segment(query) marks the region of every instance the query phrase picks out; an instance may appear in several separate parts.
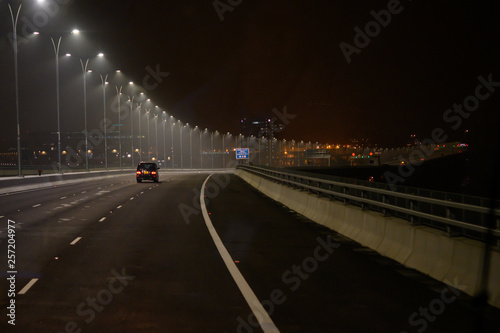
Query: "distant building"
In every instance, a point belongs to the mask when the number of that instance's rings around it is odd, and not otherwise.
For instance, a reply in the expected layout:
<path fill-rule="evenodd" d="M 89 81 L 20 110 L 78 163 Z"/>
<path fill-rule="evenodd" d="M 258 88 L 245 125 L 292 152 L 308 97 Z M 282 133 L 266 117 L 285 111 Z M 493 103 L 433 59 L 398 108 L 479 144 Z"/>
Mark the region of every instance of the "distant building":
<path fill-rule="evenodd" d="M 283 124 L 275 122 L 273 122 L 271 118 L 243 118 L 241 121 L 241 134 L 247 137 L 253 136 L 259 138 L 271 139 L 275 138 L 275 134 L 281 132 L 284 128 Z"/>
<path fill-rule="evenodd" d="M 261 162 L 265 165 L 273 165 L 276 152 L 279 147 L 275 144 L 276 134 L 283 131 L 284 127 L 280 122 L 276 122 L 276 117 L 270 118 L 245 118 L 241 119 L 241 134 L 248 138 L 253 136 L 255 139 L 260 139 L 258 147 L 261 149 L 258 152 L 262 158 Z"/>

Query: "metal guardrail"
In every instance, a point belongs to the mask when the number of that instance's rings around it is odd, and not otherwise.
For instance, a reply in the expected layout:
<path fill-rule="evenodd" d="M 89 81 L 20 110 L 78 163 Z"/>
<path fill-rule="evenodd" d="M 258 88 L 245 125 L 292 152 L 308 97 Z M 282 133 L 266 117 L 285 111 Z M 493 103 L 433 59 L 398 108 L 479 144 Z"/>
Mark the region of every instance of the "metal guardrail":
<path fill-rule="evenodd" d="M 463 236 L 483 241 L 487 241 L 500 247 L 500 208 L 493 211 L 495 223 L 492 229 L 488 228 L 488 223 L 492 213 L 489 208 L 455 201 L 432 198 L 413 194 L 403 193 L 375 187 L 360 185 L 350 182 L 329 180 L 266 168 L 251 166 L 237 166 L 239 168 L 260 176 L 272 181 L 327 197 L 333 200 L 339 200 L 345 203 L 380 212 L 389 216 L 395 216 L 409 221 L 415 225 L 425 225 L 446 231 L 451 236 Z"/>

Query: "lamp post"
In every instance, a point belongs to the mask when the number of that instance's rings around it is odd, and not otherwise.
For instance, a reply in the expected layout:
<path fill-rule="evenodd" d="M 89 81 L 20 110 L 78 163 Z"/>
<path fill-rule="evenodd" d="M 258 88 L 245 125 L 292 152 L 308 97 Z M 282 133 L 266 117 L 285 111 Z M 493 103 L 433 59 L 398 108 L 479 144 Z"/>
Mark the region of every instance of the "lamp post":
<path fill-rule="evenodd" d="M 106 75 L 104 77 L 103 74 L 100 74 L 101 82 L 102 82 L 103 100 L 103 108 L 104 120 L 103 118 L 104 124 L 103 123 L 104 131 L 104 145 L 105 165 L 105 170 L 108 171 L 108 167 L 107 146 L 107 128 L 106 107 L 106 90 L 105 88 L 107 83 L 108 74 L 104 74 Z"/>
<path fill-rule="evenodd" d="M 158 155 L 158 128 L 157 124 L 158 114 L 154 115 L 155 127 L 155 156 L 156 160 L 159 160 Z"/>
<path fill-rule="evenodd" d="M 132 163 L 132 167 L 136 166 L 135 165 L 134 160 L 134 143 L 133 124 L 133 110 L 134 96 L 130 97 L 129 95 L 130 108 L 131 124 L 131 145 Z"/>
<path fill-rule="evenodd" d="M 88 157 L 88 146 L 87 113 L 87 83 L 86 85 L 87 73 L 91 73 L 91 70 L 88 70 L 88 66 L 90 59 L 88 56 L 85 60 L 80 56 L 79 59 L 82 71 L 83 81 L 83 95 L 84 117 L 84 123 L 85 145 L 85 168 L 86 172 L 89 172 Z M 79 34 L 79 30 L 75 29 L 71 32 L 74 34 Z M 103 57 L 103 53 L 100 53 L 96 56 Z M 67 56 L 72 56 L 68 52 Z M 56 62 L 58 58 L 56 55 Z M 39 34 L 37 31 L 35 34 Z M 54 41 L 52 45 L 55 45 Z"/>
<path fill-rule="evenodd" d="M 201 135 L 201 129 L 197 126 L 195 126 L 195 129 L 200 132 Z M 202 150 L 201 145 L 201 140 L 200 143 L 200 158 L 201 156 L 201 148 Z M 201 168 L 201 159 L 200 161 L 200 170 Z"/>
<path fill-rule="evenodd" d="M 182 124 L 180 120 L 178 120 L 180 133 L 180 168 L 183 169 L 183 152 L 182 135 Z"/>
<path fill-rule="evenodd" d="M 60 86 L 59 63 L 59 59 L 60 47 L 62 39 L 62 35 L 55 39 L 51 35 L 50 37 L 54 52 L 55 57 L 56 79 L 56 103 L 57 125 L 57 131 L 58 153 L 58 172 L 62 174 L 61 147 L 61 142 L 60 119 Z M 17 54 L 17 35 L 16 33 L 15 51 Z M 74 34 L 78 34 L 79 32 L 76 28 L 71 32 Z M 39 32 L 33 32 L 34 35 L 39 35 Z M 71 56 L 69 53 L 67 56 Z"/>
<path fill-rule="evenodd" d="M 173 170 L 175 166 L 174 161 L 174 155 L 175 157 L 174 150 L 174 135 L 173 130 L 174 128 L 174 124 L 173 120 L 174 120 L 173 116 L 170 116 L 170 123 L 171 139 L 171 143 L 172 161 L 172 168 Z"/>
<path fill-rule="evenodd" d="M 142 132 L 141 117 L 142 103 L 140 103 L 138 104 L 139 118 L 139 151 L 140 157 L 139 155 L 139 160 L 142 161 Z"/>
<path fill-rule="evenodd" d="M 213 142 L 214 132 L 212 132 L 211 135 L 211 166 L 213 170 L 214 168 L 214 162 L 213 164 L 214 160 L 214 146 Z"/>
<path fill-rule="evenodd" d="M 202 132 L 200 128 L 200 169 L 203 169 L 203 149 L 202 142 L 203 130 Z M 205 130 L 206 132 L 206 129 Z"/>
<path fill-rule="evenodd" d="M 121 93 L 123 86 L 117 87 L 119 86 L 115 86 L 117 94 L 118 104 L 118 119 L 119 139 L 119 156 L 120 170 L 122 170 L 122 155 L 121 136 Z"/>
<path fill-rule="evenodd" d="M 57 123 L 57 130 L 58 152 L 58 173 L 62 173 L 61 150 L 60 115 L 60 101 L 59 94 L 60 96 L 59 87 L 59 53 L 62 36 L 58 38 L 57 44 L 52 36 L 51 38 L 50 36 L 53 47 L 55 55 L 56 69 L 56 101 Z"/>
<path fill-rule="evenodd" d="M 8 5 L 9 9 L 13 28 L 13 37 L 14 59 L 15 87 L 15 105 L 16 109 L 17 131 L 17 146 L 18 168 L 18 176 L 20 177 L 22 176 L 21 153 L 20 127 L 19 104 L 18 74 L 18 53 L 17 30 L 17 24 L 22 5 L 20 4 L 15 15 L 10 3 Z"/>
<path fill-rule="evenodd" d="M 165 133 L 166 117 L 166 113 L 167 112 L 163 111 L 163 119 L 162 123 L 163 127 L 163 148 L 164 152 L 163 157 L 164 155 L 164 167 L 166 167 L 166 159 L 167 161 L 166 152 L 166 137 Z"/>
<path fill-rule="evenodd" d="M 84 63 L 83 58 L 80 58 L 80 62 L 82 70 L 83 78 L 83 82 L 84 104 L 84 124 L 85 130 L 84 128 L 85 136 L 85 164 L 86 172 L 89 172 L 88 157 L 88 140 L 87 119 L 87 99 L 86 80 L 88 68 L 89 58 L 87 58 Z"/>
<path fill-rule="evenodd" d="M 227 134 L 223 134 L 222 137 L 222 145 L 223 161 L 223 168 L 226 168 L 225 159 L 226 152 L 225 149 L 225 135 Z M 230 132 L 226 133 L 229 134 L 229 133 Z"/>
<path fill-rule="evenodd" d="M 147 160 L 149 163 L 150 159 L 150 153 L 149 155 L 150 149 L 150 116 L 149 118 L 150 109 L 146 109 L 147 123 L 147 144 L 148 142 L 147 149 Z"/>
<path fill-rule="evenodd" d="M 103 122 L 104 132 L 105 164 L 105 170 L 108 171 L 108 156 L 107 149 L 108 151 L 107 138 L 107 127 L 106 106 L 106 85 L 110 84 L 107 80 L 109 75 L 109 73 L 105 73 L 107 74 L 100 74 L 101 81 L 102 85 L 103 97 L 103 111 L 104 117 Z M 120 72 L 120 70 L 117 70 L 113 72 Z M 102 57 L 102 53 L 98 55 Z"/>
<path fill-rule="evenodd" d="M 190 141 L 189 139 L 190 145 L 190 169 L 194 168 L 193 167 L 193 163 L 192 146 L 192 133 L 193 129 L 189 127 L 189 124 L 187 124 L 189 129 L 190 137 L 189 136 Z"/>

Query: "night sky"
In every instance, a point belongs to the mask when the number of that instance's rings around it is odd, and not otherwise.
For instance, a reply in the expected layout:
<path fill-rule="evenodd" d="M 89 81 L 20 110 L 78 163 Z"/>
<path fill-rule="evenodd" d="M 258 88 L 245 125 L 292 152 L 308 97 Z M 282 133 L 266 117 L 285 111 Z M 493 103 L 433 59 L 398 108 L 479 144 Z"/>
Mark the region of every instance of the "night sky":
<path fill-rule="evenodd" d="M 479 108 L 456 129 L 442 119 L 445 111 L 475 92 L 479 74 L 486 78 L 492 73 L 494 81 L 500 81 L 499 68 L 498 14 L 492 1 L 401 1 L 397 14 L 392 14 L 390 22 L 371 38 L 370 42 L 351 56 L 349 65 L 339 45 L 344 42 L 354 46 L 355 27 L 365 30 L 365 24 L 375 20 L 371 12 L 384 10 L 394 1 L 310 0 L 244 0 L 231 11 L 224 11 L 222 22 L 211 0 L 184 1 L 79 0 L 59 0 L 56 13 L 37 27 L 42 34 L 27 41 L 22 36 L 19 51 L 21 132 L 56 131 L 55 62 L 49 33 L 56 37 L 77 27 L 81 32 L 79 37 L 64 34 L 60 52 L 88 56 L 101 52 L 106 53 L 106 65 L 91 59 L 90 67 L 95 71 L 88 77 L 89 127 L 95 126 L 102 115 L 102 96 L 98 71 L 107 72 L 120 68 L 124 74 L 111 76 L 108 96 L 116 95 L 114 85 L 132 81 L 142 84 L 149 74 L 148 67 L 169 73 L 157 87 L 145 91 L 154 103 L 184 123 L 235 134 L 240 133 L 240 119 L 244 117 L 272 117 L 274 108 L 281 110 L 286 106 L 288 113 L 294 115 L 279 138 L 346 144 L 350 138 L 367 138 L 380 146 L 401 146 L 409 142 L 411 133 L 422 139 L 429 138 L 434 127 L 442 127 L 450 138 L 491 144 L 498 130 L 498 105 L 500 89 L 480 104 Z M 0 106 L 2 139 L 15 143 L 15 127 L 13 51 L 8 38 L 12 28 L 6 0 L 0 0 Z M 63 131 L 83 131 L 83 83 L 78 58 L 61 58 L 61 127 Z M 24 29 L 25 22 L 33 22 L 41 10 L 34 1 L 24 1 L 18 31 Z"/>

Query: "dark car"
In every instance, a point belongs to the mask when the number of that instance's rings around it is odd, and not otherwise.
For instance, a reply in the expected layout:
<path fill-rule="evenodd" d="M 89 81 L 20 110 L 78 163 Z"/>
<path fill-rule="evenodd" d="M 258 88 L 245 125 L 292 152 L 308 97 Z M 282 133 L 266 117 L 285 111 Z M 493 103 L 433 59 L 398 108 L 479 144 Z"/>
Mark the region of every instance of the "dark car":
<path fill-rule="evenodd" d="M 150 163 L 142 162 L 138 164 L 136 174 L 136 179 L 138 183 L 142 182 L 142 180 L 151 180 L 155 182 L 159 182 L 159 174 L 158 172 L 159 168 L 156 163 Z"/>

